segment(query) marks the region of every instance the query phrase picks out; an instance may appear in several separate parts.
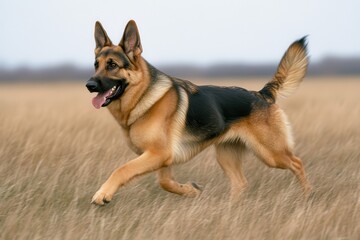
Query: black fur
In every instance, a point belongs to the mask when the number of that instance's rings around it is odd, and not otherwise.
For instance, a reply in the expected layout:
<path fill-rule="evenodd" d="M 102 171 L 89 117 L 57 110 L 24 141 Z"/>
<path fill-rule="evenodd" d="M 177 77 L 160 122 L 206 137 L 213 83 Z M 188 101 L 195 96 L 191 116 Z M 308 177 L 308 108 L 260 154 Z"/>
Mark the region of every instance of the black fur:
<path fill-rule="evenodd" d="M 98 92 L 102 93 L 107 91 L 111 88 L 115 86 L 121 86 L 123 89 L 124 90 L 127 84 L 125 79 L 113 79 L 105 77 L 101 78 L 91 77 L 87 82 L 86 86 L 87 86 L 90 92 Z M 92 86 L 92 88 L 90 90 L 88 86 Z"/>
<path fill-rule="evenodd" d="M 303 49 L 304 47 L 307 51 L 307 39 L 308 35 L 305 36 L 300 39 L 294 42 L 297 43 L 303 46 Z"/>
<path fill-rule="evenodd" d="M 274 94 L 281 86 L 281 84 L 279 82 L 275 81 L 271 81 L 267 83 L 266 84 L 259 92 L 269 103 L 275 103 L 276 97 Z"/>
<path fill-rule="evenodd" d="M 146 61 L 145 61 L 147 65 L 150 76 L 151 81 L 153 84 L 156 80 L 159 74 L 162 74 L 162 72 L 157 69 L 151 65 L 151 64 Z"/>
<path fill-rule="evenodd" d="M 242 88 L 234 87 L 198 86 L 198 92 L 192 93 L 188 92 L 189 100 L 188 112 L 186 118 L 186 126 L 188 130 L 198 135 L 203 140 L 208 140 L 217 136 L 224 132 L 233 121 L 238 120 L 250 114 L 254 107 L 263 101 L 254 94 Z"/>

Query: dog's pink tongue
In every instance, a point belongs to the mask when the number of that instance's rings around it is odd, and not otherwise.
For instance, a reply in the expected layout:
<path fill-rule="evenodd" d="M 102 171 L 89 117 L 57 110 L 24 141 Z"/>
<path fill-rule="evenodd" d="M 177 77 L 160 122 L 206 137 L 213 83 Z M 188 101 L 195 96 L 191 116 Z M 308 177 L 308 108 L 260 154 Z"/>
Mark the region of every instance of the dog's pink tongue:
<path fill-rule="evenodd" d="M 101 93 L 97 94 L 97 96 L 92 99 L 92 103 L 95 108 L 97 109 L 101 108 L 101 107 L 106 100 L 105 94 L 99 94 Z"/>
<path fill-rule="evenodd" d="M 110 88 L 110 90 L 104 93 L 98 93 L 97 96 L 92 99 L 92 103 L 93 105 L 96 109 L 100 109 L 103 104 L 105 103 L 106 99 L 106 97 L 110 94 L 111 90 Z"/>

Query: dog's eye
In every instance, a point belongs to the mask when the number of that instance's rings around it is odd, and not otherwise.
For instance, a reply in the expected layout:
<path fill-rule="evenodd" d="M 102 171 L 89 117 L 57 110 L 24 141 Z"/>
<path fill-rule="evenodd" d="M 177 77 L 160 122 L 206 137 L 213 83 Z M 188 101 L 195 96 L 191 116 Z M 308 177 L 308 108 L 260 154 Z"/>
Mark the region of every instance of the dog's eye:
<path fill-rule="evenodd" d="M 118 67 L 118 66 L 115 62 L 111 61 L 110 60 L 107 64 L 107 70 L 112 70 Z"/>

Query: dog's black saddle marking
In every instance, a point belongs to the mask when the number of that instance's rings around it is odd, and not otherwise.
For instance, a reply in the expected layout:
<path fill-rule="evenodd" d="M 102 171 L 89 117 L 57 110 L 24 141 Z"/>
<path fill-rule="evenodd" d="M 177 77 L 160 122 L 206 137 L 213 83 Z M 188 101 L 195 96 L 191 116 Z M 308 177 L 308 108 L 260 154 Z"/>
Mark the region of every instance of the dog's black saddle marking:
<path fill-rule="evenodd" d="M 239 87 L 227 87 L 205 86 L 199 86 L 197 92 L 193 93 L 188 92 L 189 100 L 188 112 L 186 118 L 186 126 L 190 132 L 205 140 L 213 138 L 223 133 L 232 122 L 250 114 L 255 104 L 259 101 L 261 101 L 255 94 Z"/>

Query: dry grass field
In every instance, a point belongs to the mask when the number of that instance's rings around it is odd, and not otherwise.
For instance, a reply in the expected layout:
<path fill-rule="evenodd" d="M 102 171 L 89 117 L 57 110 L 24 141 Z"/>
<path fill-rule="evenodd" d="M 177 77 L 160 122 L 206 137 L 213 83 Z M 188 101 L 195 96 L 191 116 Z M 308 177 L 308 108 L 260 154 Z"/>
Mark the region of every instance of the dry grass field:
<path fill-rule="evenodd" d="M 360 239 L 360 78 L 340 78 L 306 79 L 295 94 L 280 103 L 292 123 L 296 144 L 296 154 L 302 158 L 310 181 L 314 188 L 314 195 L 308 200 L 302 199 L 301 188 L 290 171 L 268 168 L 250 154 L 244 162 L 244 170 L 250 185 L 235 205 L 228 201 L 229 183 L 216 162 L 213 148 L 207 149 L 190 162 L 175 167 L 175 177 L 182 182 L 193 181 L 204 186 L 204 192 L 196 199 L 181 197 L 164 191 L 159 187 L 155 173 L 137 178 L 118 192 L 111 203 L 103 208 L 90 204 L 91 197 L 114 169 L 135 156 L 126 145 L 119 128 L 107 109 L 95 110 L 91 104 L 92 95 L 85 90 L 84 83 L 28 84 L 17 85 L 5 84 L 0 85 L 0 239 L 243 239 Z M 218 80 L 211 83 L 222 85 L 236 85 L 257 90 L 265 83 L 265 79 L 253 80 L 245 79 L 240 81 Z"/>

